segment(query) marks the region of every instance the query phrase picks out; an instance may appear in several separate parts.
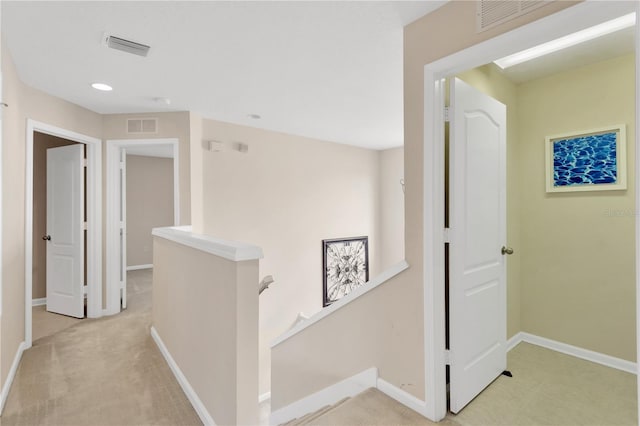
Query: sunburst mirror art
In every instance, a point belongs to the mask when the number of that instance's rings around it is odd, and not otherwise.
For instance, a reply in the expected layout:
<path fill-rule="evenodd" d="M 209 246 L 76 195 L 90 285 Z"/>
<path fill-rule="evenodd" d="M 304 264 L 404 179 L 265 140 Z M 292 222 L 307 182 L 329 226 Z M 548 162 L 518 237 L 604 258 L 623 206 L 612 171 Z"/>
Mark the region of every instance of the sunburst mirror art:
<path fill-rule="evenodd" d="M 322 241 L 323 249 L 323 306 L 325 307 L 345 296 L 358 287 L 367 282 L 369 278 L 368 263 L 368 237 L 358 237 L 334 239 L 327 239 Z"/>

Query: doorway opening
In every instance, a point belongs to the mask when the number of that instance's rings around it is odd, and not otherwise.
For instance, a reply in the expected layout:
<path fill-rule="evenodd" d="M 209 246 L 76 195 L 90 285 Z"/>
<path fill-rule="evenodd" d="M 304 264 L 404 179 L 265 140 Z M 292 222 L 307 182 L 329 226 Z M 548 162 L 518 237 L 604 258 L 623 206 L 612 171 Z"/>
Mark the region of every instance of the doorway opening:
<path fill-rule="evenodd" d="M 590 3 L 577 5 L 535 22 L 425 66 L 425 100 L 424 129 L 430 129 L 425 132 L 425 148 L 424 168 L 433 172 L 425 174 L 425 198 L 434 201 L 425 212 L 425 250 L 427 254 L 425 266 L 425 304 L 426 320 L 429 325 L 425 330 L 427 367 L 426 372 L 426 388 L 435 390 L 428 393 L 427 404 L 430 419 L 435 420 L 443 419 L 447 412 L 446 344 L 447 340 L 445 322 L 445 249 L 446 237 L 442 230 L 445 219 L 445 183 L 444 102 L 445 94 L 444 77 L 457 75 L 463 71 L 477 67 L 513 53 L 615 18 L 637 10 L 637 4 L 618 4 L 614 6 Z M 638 33 L 636 29 L 635 42 L 636 58 L 638 47 Z M 637 253 L 632 257 L 636 270 L 638 265 Z M 636 243 L 638 239 L 638 218 L 636 214 Z M 636 277 L 636 306 L 638 294 L 638 281 Z M 629 140 L 629 145 L 636 144 L 636 140 Z M 638 81 L 638 70 L 636 66 L 635 73 Z M 638 178 L 637 174 L 635 183 L 637 191 Z M 638 100 L 638 86 L 635 91 Z"/>
<path fill-rule="evenodd" d="M 106 314 L 111 315 L 116 314 L 127 307 L 127 270 L 152 268 L 151 251 L 151 236 L 150 231 L 152 227 L 176 225 L 180 224 L 179 171 L 179 141 L 174 137 L 165 139 L 107 140 L 106 178 L 107 204 L 106 234 L 107 238 L 106 269 Z M 150 195 L 155 199 L 138 202 L 144 193 L 136 192 L 141 195 L 127 194 L 127 188 L 135 190 L 127 179 L 127 162 L 133 162 L 146 169 L 140 172 L 148 177 L 152 173 L 159 172 L 166 177 L 166 173 L 159 169 L 166 169 L 166 163 L 170 162 L 172 176 L 171 180 L 159 179 L 155 184 L 155 188 L 147 188 L 145 198 Z M 166 205 L 168 199 L 172 205 L 167 213 L 166 208 L 157 208 L 153 218 L 148 215 L 141 217 L 135 214 L 139 209 L 130 209 L 128 213 L 127 198 L 144 208 L 144 203 L 158 203 Z M 136 228 L 131 229 L 131 238 L 128 239 L 128 217 Z M 128 251 L 136 253 L 128 253 L 127 246 L 134 248 Z M 171 198 L 164 197 L 168 193 Z"/>
<path fill-rule="evenodd" d="M 86 233 L 82 237 L 86 250 L 77 257 L 82 258 L 83 276 L 75 278 L 74 286 L 86 286 L 67 290 L 69 293 L 80 294 L 83 302 L 86 290 L 86 317 L 95 318 L 102 316 L 102 267 L 101 236 L 102 232 L 101 215 L 101 140 L 29 119 L 27 123 L 26 157 L 25 246 L 25 344 L 27 349 L 32 346 L 33 331 L 32 326 L 33 318 L 32 314 L 34 275 L 34 236 L 34 213 L 34 144 L 38 135 L 52 136 L 75 144 L 83 144 L 85 154 L 79 151 L 78 156 L 85 156 L 86 175 L 78 173 L 74 179 L 79 187 L 84 187 L 86 182 L 86 207 L 82 207 L 83 212 L 77 215 L 77 219 L 84 218 Z M 42 266 L 39 262 L 38 267 Z"/>

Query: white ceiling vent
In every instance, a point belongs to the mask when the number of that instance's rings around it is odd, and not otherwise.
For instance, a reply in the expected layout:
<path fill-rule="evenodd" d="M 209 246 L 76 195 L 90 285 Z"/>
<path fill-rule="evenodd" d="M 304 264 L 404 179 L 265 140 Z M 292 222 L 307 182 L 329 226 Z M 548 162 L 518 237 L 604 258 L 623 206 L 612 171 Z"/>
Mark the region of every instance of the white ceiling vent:
<path fill-rule="evenodd" d="M 505 22 L 530 12 L 550 2 L 543 0 L 481 0 L 477 2 L 477 31 L 481 32 Z"/>
<path fill-rule="evenodd" d="M 150 46 L 139 43 L 110 35 L 106 35 L 105 40 L 105 44 L 110 48 L 145 57 L 147 56 L 150 49 Z"/>
<path fill-rule="evenodd" d="M 130 134 L 153 133 L 158 133 L 158 118 L 143 118 L 135 119 L 127 119 L 126 123 L 127 125 L 127 133 Z"/>

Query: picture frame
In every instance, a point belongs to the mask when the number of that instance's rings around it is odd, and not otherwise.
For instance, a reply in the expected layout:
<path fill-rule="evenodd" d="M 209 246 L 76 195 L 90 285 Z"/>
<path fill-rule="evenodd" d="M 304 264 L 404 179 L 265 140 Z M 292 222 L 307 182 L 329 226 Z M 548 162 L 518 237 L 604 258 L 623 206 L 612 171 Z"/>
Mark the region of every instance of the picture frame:
<path fill-rule="evenodd" d="M 354 237 L 322 240 L 323 258 L 323 307 L 328 306 L 346 295 L 369 280 L 368 247 L 368 236 Z"/>
<path fill-rule="evenodd" d="M 545 149 L 546 181 L 546 193 L 612 190 L 627 190 L 626 161 L 626 126 L 621 124 L 583 131 L 560 134 L 546 137 Z"/>

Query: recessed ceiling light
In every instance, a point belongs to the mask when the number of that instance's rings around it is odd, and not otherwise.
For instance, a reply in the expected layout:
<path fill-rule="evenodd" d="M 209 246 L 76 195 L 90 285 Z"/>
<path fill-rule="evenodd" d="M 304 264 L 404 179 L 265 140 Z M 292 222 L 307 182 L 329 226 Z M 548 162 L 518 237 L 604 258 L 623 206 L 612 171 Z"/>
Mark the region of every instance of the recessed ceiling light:
<path fill-rule="evenodd" d="M 603 23 L 560 38 L 494 61 L 500 68 L 504 69 L 536 58 L 591 40 L 635 25 L 636 19 L 635 13 L 632 13 Z"/>
<path fill-rule="evenodd" d="M 261 117 L 260 115 L 256 114 L 248 114 L 247 117 L 251 119 L 260 119 Z"/>
<path fill-rule="evenodd" d="M 106 84 L 102 83 L 92 83 L 91 86 L 92 87 L 97 90 L 104 91 L 112 91 L 113 89 L 112 87 Z"/>

